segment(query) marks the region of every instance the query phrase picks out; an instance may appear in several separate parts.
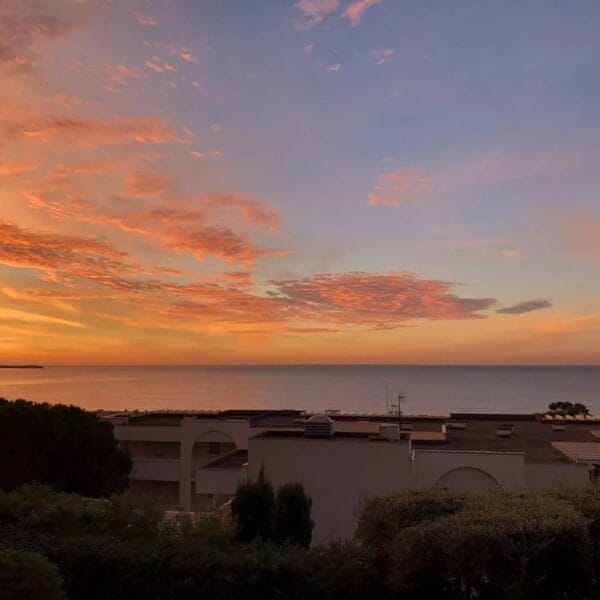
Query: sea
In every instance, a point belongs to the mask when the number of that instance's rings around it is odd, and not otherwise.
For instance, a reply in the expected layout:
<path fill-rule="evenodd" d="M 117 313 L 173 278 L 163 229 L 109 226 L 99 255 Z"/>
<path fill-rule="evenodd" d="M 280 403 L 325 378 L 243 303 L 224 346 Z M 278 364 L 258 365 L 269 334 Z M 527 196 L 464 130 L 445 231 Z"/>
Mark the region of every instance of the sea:
<path fill-rule="evenodd" d="M 398 402 L 398 396 L 404 396 L 400 406 L 404 414 L 446 415 L 451 412 L 528 413 L 544 411 L 549 403 L 557 401 L 581 402 L 594 414 L 600 414 L 600 366 L 354 366 L 311 365 L 305 366 L 53 366 L 40 369 L 0 369 L 0 396 L 9 399 L 23 398 L 36 402 L 72 404 L 86 409 L 127 410 L 173 410 L 276 409 L 289 408 L 311 411 L 337 410 L 352 413 L 384 413 Z"/>

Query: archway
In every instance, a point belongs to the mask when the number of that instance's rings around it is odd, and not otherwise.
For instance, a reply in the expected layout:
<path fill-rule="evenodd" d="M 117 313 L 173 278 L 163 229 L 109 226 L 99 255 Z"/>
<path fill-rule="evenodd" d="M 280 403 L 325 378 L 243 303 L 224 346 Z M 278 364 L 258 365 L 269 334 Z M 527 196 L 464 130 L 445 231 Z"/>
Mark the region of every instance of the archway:
<path fill-rule="evenodd" d="M 192 450 L 192 457 L 193 461 L 209 461 L 215 459 L 236 449 L 236 445 L 233 439 L 227 434 L 221 431 L 214 430 L 206 432 L 199 437 L 194 444 Z"/>
<path fill-rule="evenodd" d="M 497 480 L 487 472 L 477 468 L 471 467 L 460 467 L 448 471 L 437 480 L 436 486 L 446 488 L 452 491 L 482 491 L 496 489 L 501 487 Z"/>

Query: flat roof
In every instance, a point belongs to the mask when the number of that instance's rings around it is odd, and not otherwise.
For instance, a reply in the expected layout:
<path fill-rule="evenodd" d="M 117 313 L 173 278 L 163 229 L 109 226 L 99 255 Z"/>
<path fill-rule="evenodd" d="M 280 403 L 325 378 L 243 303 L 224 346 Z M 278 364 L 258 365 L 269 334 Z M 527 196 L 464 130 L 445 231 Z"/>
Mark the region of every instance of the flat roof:
<path fill-rule="evenodd" d="M 505 452 L 524 452 L 527 462 L 539 462 L 543 463 L 562 462 L 566 460 L 566 455 L 557 449 L 554 442 L 588 443 L 595 445 L 600 453 L 600 440 L 592 432 L 597 430 L 598 424 L 593 422 L 568 421 L 564 423 L 564 431 L 554 431 L 552 423 L 543 421 L 539 418 L 527 419 L 514 419 L 512 415 L 494 415 L 494 419 L 484 419 L 479 416 L 473 419 L 461 414 L 461 420 L 467 424 L 464 429 L 447 428 L 445 448 L 449 450 Z M 512 436 L 498 436 L 497 431 L 505 425 L 512 425 Z M 441 445 L 420 442 L 414 449 L 440 449 Z"/>

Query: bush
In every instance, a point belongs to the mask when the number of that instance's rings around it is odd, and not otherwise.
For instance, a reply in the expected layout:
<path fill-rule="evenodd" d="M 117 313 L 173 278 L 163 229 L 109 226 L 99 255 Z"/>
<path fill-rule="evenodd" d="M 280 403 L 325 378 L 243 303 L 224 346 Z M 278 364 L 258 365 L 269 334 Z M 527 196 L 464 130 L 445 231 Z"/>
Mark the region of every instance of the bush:
<path fill-rule="evenodd" d="M 394 495 L 383 497 L 370 497 L 363 500 L 360 506 L 356 536 L 359 541 L 372 547 L 385 547 L 395 540 L 404 529 L 417 525 L 423 522 L 454 514 L 461 510 L 466 500 L 467 495 L 452 492 L 438 488 L 423 488 L 414 490 L 407 490 Z"/>
<path fill-rule="evenodd" d="M 65 600 L 65 596 L 61 578 L 56 567 L 45 558 L 37 553 L 8 550 L 1 550 L 0 555 L 0 600 Z"/>
<path fill-rule="evenodd" d="M 239 541 L 248 543 L 258 536 L 265 541 L 272 540 L 274 533 L 274 519 L 275 497 L 271 482 L 266 478 L 263 467 L 261 468 L 257 482 L 246 481 L 240 484 L 232 501 L 232 511 L 236 526 L 237 537 Z"/>
<path fill-rule="evenodd" d="M 398 528 L 382 542 L 363 535 L 366 544 L 378 550 L 378 565 L 391 591 L 408 597 L 483 598 L 585 598 L 593 576 L 589 559 L 591 546 L 586 519 L 567 503 L 552 498 L 494 492 L 468 495 L 456 495 L 456 506 L 452 501 L 442 503 L 440 510 L 431 511 L 431 495 L 425 503 L 422 514 L 430 517 L 413 526 Z M 369 516 L 363 516 L 364 521 L 369 523 Z M 402 505 L 403 497 L 395 506 Z"/>
<path fill-rule="evenodd" d="M 278 489 L 275 505 L 275 528 L 276 540 L 282 544 L 296 544 L 307 547 L 311 544 L 313 523 L 311 517 L 312 500 L 306 494 L 301 483 L 288 483 Z"/>

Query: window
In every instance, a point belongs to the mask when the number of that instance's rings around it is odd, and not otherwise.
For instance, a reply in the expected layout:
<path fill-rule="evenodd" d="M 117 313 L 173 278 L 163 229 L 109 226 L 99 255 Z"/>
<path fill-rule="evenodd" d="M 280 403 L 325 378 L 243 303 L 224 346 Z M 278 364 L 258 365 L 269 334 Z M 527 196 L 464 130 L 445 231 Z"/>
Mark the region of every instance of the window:
<path fill-rule="evenodd" d="M 208 451 L 209 455 L 220 455 L 221 453 L 221 443 L 217 442 L 210 442 L 208 445 Z"/>

